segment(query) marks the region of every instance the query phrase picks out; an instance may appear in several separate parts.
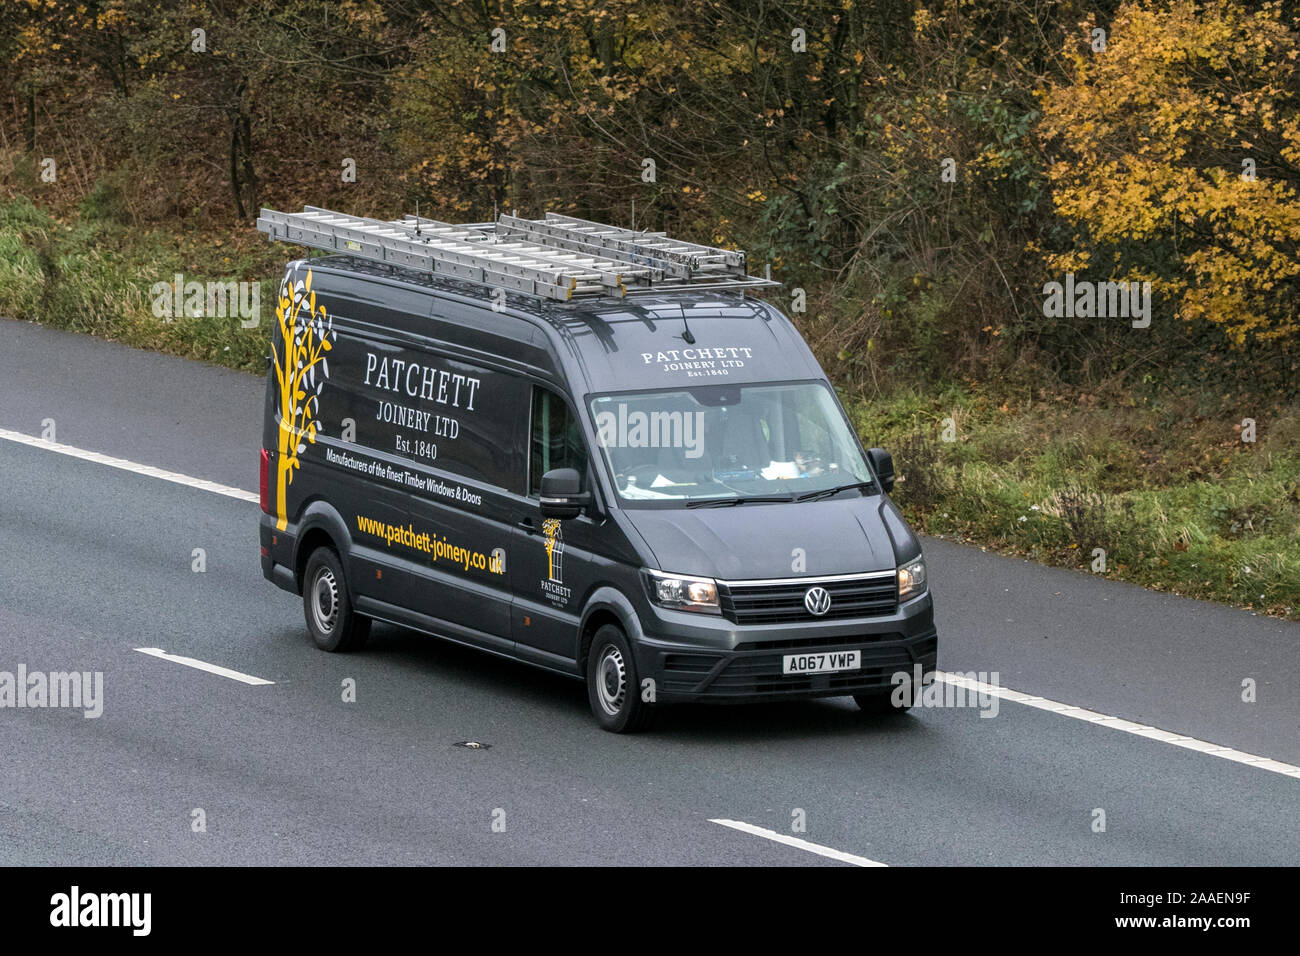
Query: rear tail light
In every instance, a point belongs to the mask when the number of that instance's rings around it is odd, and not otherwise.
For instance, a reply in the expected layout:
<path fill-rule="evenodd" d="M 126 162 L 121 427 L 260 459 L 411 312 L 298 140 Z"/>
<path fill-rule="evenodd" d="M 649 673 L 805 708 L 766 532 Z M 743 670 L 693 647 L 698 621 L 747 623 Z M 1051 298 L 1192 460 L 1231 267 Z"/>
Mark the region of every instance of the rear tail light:
<path fill-rule="evenodd" d="M 272 511 L 270 505 L 269 474 L 270 460 L 270 452 L 264 448 L 260 452 L 259 499 L 260 506 L 263 513 L 270 515 Z"/>

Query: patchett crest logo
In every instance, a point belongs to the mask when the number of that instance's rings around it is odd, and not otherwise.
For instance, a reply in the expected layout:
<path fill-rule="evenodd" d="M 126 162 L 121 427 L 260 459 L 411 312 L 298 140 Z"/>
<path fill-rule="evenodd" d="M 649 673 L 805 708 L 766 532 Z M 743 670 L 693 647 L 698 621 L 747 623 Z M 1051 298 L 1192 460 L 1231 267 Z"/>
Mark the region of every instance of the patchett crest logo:
<path fill-rule="evenodd" d="M 546 575 L 540 582 L 541 591 L 554 605 L 561 606 L 567 604 L 571 595 L 571 589 L 563 585 L 563 563 L 564 545 L 562 533 L 562 523 L 560 519 L 550 518 L 542 522 L 542 533 L 547 562 Z"/>
<path fill-rule="evenodd" d="M 560 520 L 552 518 L 544 520 L 543 531 L 548 562 L 548 580 L 558 584 L 562 584 L 562 561 L 564 549 Z"/>

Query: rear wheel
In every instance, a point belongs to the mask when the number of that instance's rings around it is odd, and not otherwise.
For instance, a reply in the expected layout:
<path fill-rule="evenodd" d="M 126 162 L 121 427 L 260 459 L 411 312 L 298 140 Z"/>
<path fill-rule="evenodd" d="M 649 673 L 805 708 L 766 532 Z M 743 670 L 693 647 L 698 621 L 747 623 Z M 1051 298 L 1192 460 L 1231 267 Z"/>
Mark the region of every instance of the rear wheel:
<path fill-rule="evenodd" d="M 608 624 L 599 628 L 595 634 L 588 654 L 586 672 L 589 701 L 593 714 L 602 728 L 613 733 L 628 733 L 646 729 L 650 725 L 654 712 L 653 705 L 643 700 L 634 658 L 624 633 L 616 626 Z"/>
<path fill-rule="evenodd" d="M 302 593 L 307 627 L 316 645 L 324 651 L 343 652 L 354 650 L 362 646 L 369 637 L 370 619 L 358 615 L 352 607 L 341 562 L 333 550 L 326 547 L 319 547 L 310 555 L 305 568 Z"/>

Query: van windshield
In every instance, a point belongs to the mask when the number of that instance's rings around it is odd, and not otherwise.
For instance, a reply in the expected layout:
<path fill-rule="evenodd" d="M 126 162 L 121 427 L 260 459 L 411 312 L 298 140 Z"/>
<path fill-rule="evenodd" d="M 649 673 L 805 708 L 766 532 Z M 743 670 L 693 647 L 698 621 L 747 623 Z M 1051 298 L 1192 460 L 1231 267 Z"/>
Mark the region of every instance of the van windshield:
<path fill-rule="evenodd" d="M 598 442 L 622 501 L 632 506 L 715 506 L 815 498 L 874 483 L 859 445 L 829 388 L 820 382 L 740 385 L 715 385 L 667 391 L 617 393 L 595 397 L 589 401 Z"/>

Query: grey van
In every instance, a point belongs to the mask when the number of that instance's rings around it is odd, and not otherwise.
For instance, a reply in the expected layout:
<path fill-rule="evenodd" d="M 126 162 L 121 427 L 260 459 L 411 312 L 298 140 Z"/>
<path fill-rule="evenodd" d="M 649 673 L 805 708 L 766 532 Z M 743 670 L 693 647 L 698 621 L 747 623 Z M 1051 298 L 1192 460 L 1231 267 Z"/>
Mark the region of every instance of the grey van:
<path fill-rule="evenodd" d="M 275 238 L 334 253 L 289 263 L 281 284 L 268 374 L 261 470 L 261 562 L 265 578 L 302 597 L 307 627 L 319 648 L 342 652 L 362 645 L 374 620 L 390 622 L 584 680 L 599 725 L 616 733 L 644 728 L 658 708 L 677 702 L 743 702 L 850 696 L 869 713 L 906 709 L 915 674 L 928 679 L 937 663 L 937 638 L 921 545 L 888 496 L 895 476 L 888 453 L 862 447 L 828 380 L 789 318 L 750 290 L 769 283 L 746 276 L 742 254 L 564 217 L 457 226 L 409 217 L 389 224 L 308 208 L 302 215 L 264 211 L 258 225 Z"/>

